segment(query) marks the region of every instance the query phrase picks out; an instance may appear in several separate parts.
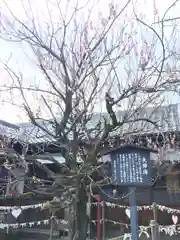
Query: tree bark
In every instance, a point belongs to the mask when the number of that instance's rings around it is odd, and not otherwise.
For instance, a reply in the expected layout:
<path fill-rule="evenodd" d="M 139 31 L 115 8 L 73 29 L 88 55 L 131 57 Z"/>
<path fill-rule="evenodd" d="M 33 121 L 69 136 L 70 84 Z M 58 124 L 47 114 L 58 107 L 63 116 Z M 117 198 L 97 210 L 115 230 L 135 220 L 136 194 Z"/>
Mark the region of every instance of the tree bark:
<path fill-rule="evenodd" d="M 86 240 L 87 236 L 88 226 L 88 219 L 87 210 L 88 196 L 86 191 L 86 187 L 85 180 L 81 178 L 78 178 L 76 184 L 76 193 L 75 202 L 72 211 L 72 227 L 71 225 L 72 232 L 71 237 L 68 239 L 73 240 Z"/>

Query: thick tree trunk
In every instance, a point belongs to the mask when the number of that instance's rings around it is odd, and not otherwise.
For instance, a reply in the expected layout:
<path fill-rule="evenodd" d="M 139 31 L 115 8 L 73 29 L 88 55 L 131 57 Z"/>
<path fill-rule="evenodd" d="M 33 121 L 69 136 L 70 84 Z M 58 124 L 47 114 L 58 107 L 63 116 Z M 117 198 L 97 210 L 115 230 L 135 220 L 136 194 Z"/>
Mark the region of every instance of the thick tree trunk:
<path fill-rule="evenodd" d="M 72 217 L 71 233 L 70 240 L 86 240 L 87 236 L 88 226 L 88 221 L 87 210 L 86 212 L 87 206 L 88 198 L 86 190 L 86 186 L 83 179 L 79 179 L 77 180 L 76 191 L 76 197 L 75 202 L 72 209 L 71 214 L 73 214 L 69 217 Z"/>

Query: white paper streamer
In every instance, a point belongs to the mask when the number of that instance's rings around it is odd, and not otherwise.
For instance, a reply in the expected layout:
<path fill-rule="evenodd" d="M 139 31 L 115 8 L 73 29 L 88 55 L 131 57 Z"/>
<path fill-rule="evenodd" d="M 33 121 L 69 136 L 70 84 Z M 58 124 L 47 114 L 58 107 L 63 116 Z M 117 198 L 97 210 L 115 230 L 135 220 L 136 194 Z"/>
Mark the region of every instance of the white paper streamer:
<path fill-rule="evenodd" d="M 35 225 L 39 225 L 41 224 L 48 225 L 51 220 L 49 219 L 45 220 L 44 220 L 32 222 L 21 223 L 9 224 L 0 223 L 0 229 L 11 228 L 17 228 L 22 227 L 20 228 L 25 227 L 31 227 Z M 69 223 L 68 222 L 64 220 L 55 220 L 58 221 L 60 223 L 65 224 Z"/>
<path fill-rule="evenodd" d="M 30 205 L 18 206 L 0 206 L 0 211 L 9 211 L 9 212 L 14 209 L 17 208 L 24 210 L 29 209 L 43 208 L 49 204 L 49 202 L 45 202 L 45 203 Z"/>
<path fill-rule="evenodd" d="M 164 232 L 165 234 L 171 236 L 176 235 L 178 235 L 176 234 L 180 232 L 176 229 L 176 225 L 170 225 L 168 226 L 159 226 L 159 230 L 160 232 Z"/>
<path fill-rule="evenodd" d="M 171 236 L 176 235 L 180 233 L 180 227 L 176 227 L 176 225 L 169 225 L 167 226 L 159 225 L 159 232 L 163 232 L 167 235 Z M 147 239 L 148 238 L 150 237 L 148 230 L 149 231 L 151 227 L 151 226 L 139 226 L 139 238 L 141 235 L 145 235 Z M 102 220 L 102 218 L 100 221 L 101 225 L 103 221 L 108 222 L 110 222 L 116 225 L 118 224 L 121 225 L 127 225 L 128 227 L 128 224 L 121 223 L 119 222 L 113 221 L 106 219 Z M 125 233 L 127 234 L 123 235 L 124 238 L 122 239 L 126 238 L 131 237 L 131 234 L 129 233 Z M 96 224 L 97 221 L 93 220 L 92 223 Z"/>
<path fill-rule="evenodd" d="M 168 213 L 174 214 L 172 213 L 180 214 L 180 210 L 178 209 L 171 208 L 161 205 L 156 204 L 157 209 L 163 212 L 164 211 L 165 211 Z M 102 205 L 104 204 L 109 207 L 116 208 L 114 207 L 123 208 L 127 208 L 129 207 L 124 205 L 120 205 L 113 203 L 104 201 L 100 204 Z M 137 206 L 137 210 L 141 211 L 142 210 L 152 210 L 153 206 L 154 205 L 145 205 L 141 206 Z M 92 203 L 93 205 L 97 205 L 97 203 Z"/>

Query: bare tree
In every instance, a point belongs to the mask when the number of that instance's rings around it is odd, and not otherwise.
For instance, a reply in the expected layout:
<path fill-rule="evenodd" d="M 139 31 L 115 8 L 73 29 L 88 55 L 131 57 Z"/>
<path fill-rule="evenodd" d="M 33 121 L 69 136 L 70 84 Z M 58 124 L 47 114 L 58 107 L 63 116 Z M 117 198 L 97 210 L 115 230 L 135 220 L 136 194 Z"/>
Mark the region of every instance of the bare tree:
<path fill-rule="evenodd" d="M 68 169 L 67 180 L 69 184 L 65 184 L 64 180 L 58 178 L 46 169 L 53 182 L 51 189 L 55 196 L 61 196 L 72 208 L 72 239 L 86 240 L 88 219 L 86 211 L 88 196 L 92 186 L 101 183 L 94 181 L 93 174 L 100 168 L 96 163 L 100 157 L 104 146 L 104 142 L 112 136 L 118 134 L 122 137 L 126 134 L 138 133 L 142 131 L 145 123 L 151 124 L 158 128 L 158 123 L 152 121 L 149 116 L 140 116 L 140 111 L 150 105 L 162 104 L 164 93 L 169 92 L 178 92 L 179 82 L 178 74 L 172 79 L 172 71 L 167 70 L 167 65 L 174 56 L 171 45 L 167 41 L 164 22 L 169 11 L 174 5 L 168 9 L 159 23 L 157 30 L 155 25 L 150 24 L 137 14 L 133 1 L 129 0 L 120 7 L 111 3 L 106 10 L 107 14 L 102 11 L 97 14 L 97 5 L 92 6 L 88 3 L 81 6 L 77 1 L 75 4 L 68 0 L 63 3 L 57 0 L 45 4 L 45 15 L 39 16 L 34 13 L 33 4 L 29 1 L 27 5 L 22 4 L 26 19 L 19 17 L 6 5 L 10 15 L 4 16 L 1 23 L 2 27 L 1 38 L 7 41 L 22 43 L 33 58 L 34 69 L 37 73 L 36 79 L 27 80 L 22 68 L 21 73 L 10 66 L 8 62 L 3 62 L 12 82 L 3 86 L 4 90 L 10 92 L 13 104 L 18 104 L 24 109 L 32 124 L 40 129 L 46 137 L 50 137 L 56 146 L 60 147 Z M 136 122 L 141 122 L 141 129 L 133 127 Z M 126 111 L 119 116 L 118 111 L 126 109 Z M 130 19 L 127 19 L 127 11 L 131 12 Z M 19 94 L 17 103 L 14 92 Z M 105 184 L 107 178 L 100 182 Z M 97 110 L 101 113 L 96 114 Z M 174 26 L 171 31 L 174 32 Z M 33 105 L 35 102 L 35 110 Z"/>

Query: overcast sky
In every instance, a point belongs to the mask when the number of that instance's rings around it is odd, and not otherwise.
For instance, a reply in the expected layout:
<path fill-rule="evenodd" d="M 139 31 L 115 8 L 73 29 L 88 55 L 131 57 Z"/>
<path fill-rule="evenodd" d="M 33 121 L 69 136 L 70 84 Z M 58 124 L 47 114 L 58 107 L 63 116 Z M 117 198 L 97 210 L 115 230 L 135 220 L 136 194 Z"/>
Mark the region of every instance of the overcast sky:
<path fill-rule="evenodd" d="M 0 39 L 0 59 L 4 60 L 8 59 L 11 54 L 13 58 L 11 62 L 15 68 L 18 68 L 23 71 L 28 79 L 32 79 L 36 76 L 36 72 L 35 67 L 31 61 L 31 57 L 29 53 L 25 47 L 20 44 L 8 43 Z M 0 119 L 2 119 L 11 122 L 22 122 L 27 120 L 24 115 L 20 113 L 19 109 L 6 103 L 0 105 L 0 112 L 1 114 Z M 22 0 L 22 1 L 17 0 L 6 0 L 4 1 L 0 0 L 1 14 L 0 18 L 7 14 L 6 8 L 4 2 L 6 2 L 15 15 L 26 21 L 26 16 L 22 6 L 22 2 L 23 1 L 24 6 L 27 6 L 27 0 Z M 151 24 L 154 20 L 154 0 L 138 0 L 133 2 L 136 7 L 136 12 L 141 15 L 144 15 L 145 19 Z M 44 7 L 46 4 L 46 0 L 31 0 L 33 9 L 38 15 L 41 19 L 42 23 L 46 18 L 46 11 Z M 173 0 L 157 0 L 155 2 L 158 13 L 156 17 L 156 21 L 158 16 L 161 17 L 166 9 L 172 4 Z M 97 6 L 94 10 L 97 13 L 100 9 L 105 15 L 108 8 L 108 0 L 100 0 Z M 4 70 L 3 65 L 0 65 L 0 72 L 1 76 L 0 80 L 0 84 L 7 83 L 8 79 L 7 73 Z M 168 17 L 175 17 L 179 15 L 180 3 L 168 14 Z M 114 4 L 122 5 L 127 1 L 114 0 Z M 132 8 L 130 8 L 127 13 L 127 19 L 132 16 Z M 176 96 L 171 102 L 180 102 Z M 57 16 L 57 13 L 54 9 L 53 16 L 55 20 Z M 94 1 L 90 0 L 88 5 L 94 4 L 95 0 Z M 167 36 L 170 30 L 167 26 L 166 31 Z M 84 4 L 84 0 L 79 0 L 80 4 Z M 63 3 L 66 0 L 62 0 L 62 8 L 64 7 Z M 1 100 L 2 95 L 1 93 L 0 98 Z M 52 3 L 55 0 L 51 0 Z M 94 16 L 98 16 L 95 13 Z M 95 21 L 99 21 L 96 18 Z M 3 93 L 3 97 L 5 96 Z"/>

